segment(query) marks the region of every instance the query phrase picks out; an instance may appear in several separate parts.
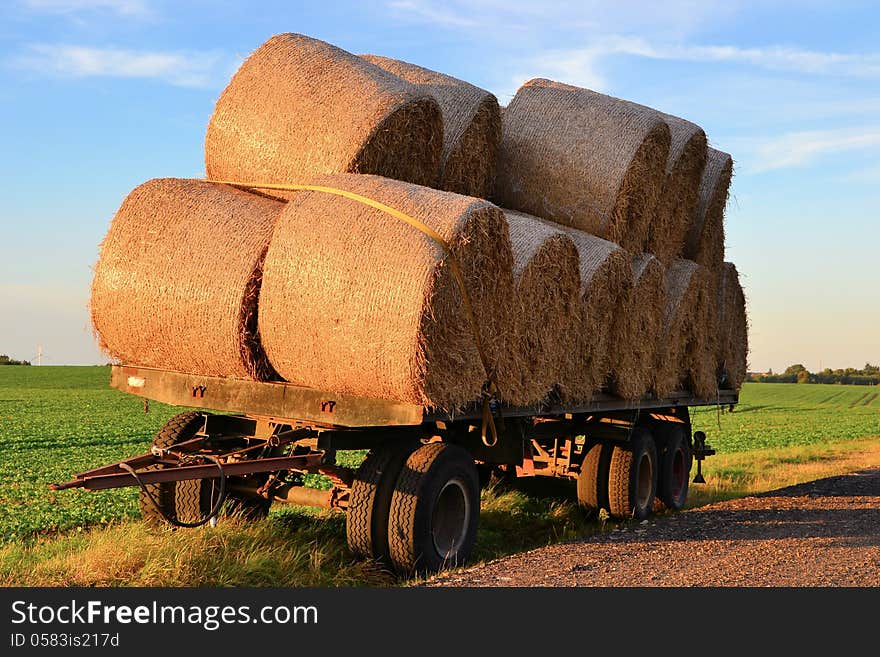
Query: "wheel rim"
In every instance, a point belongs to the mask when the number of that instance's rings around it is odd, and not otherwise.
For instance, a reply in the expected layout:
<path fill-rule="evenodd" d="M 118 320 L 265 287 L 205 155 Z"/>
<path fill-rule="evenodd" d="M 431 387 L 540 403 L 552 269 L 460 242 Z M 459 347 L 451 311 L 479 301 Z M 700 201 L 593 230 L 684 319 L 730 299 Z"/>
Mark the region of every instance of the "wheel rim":
<path fill-rule="evenodd" d="M 653 464 L 649 454 L 643 453 L 639 460 L 638 469 L 637 492 L 637 500 L 639 508 L 645 509 L 651 501 L 653 484 Z"/>
<path fill-rule="evenodd" d="M 686 480 L 685 457 L 684 450 L 679 447 L 675 452 L 673 456 L 671 471 L 671 481 L 672 495 L 676 500 L 681 496 Z"/>
<path fill-rule="evenodd" d="M 438 554 L 443 558 L 447 558 L 456 554 L 464 543 L 470 521 L 471 512 L 470 503 L 465 485 L 460 479 L 452 479 L 446 483 L 437 498 L 432 512 L 431 533 L 434 546 Z"/>

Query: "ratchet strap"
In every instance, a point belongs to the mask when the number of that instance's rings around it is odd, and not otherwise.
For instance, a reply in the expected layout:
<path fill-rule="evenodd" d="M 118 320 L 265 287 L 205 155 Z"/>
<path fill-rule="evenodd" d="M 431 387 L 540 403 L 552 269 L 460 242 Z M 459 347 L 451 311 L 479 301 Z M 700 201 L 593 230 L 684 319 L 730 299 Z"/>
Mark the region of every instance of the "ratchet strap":
<path fill-rule="evenodd" d="M 476 347 L 487 378 L 482 391 L 482 416 L 481 439 L 486 446 L 491 447 L 498 442 L 498 430 L 493 412 L 493 401 L 497 399 L 498 388 L 482 343 L 479 327 L 467 290 L 460 266 L 449 245 L 440 234 L 419 220 L 397 209 L 365 196 L 346 190 L 329 186 L 294 184 L 278 184 L 206 179 L 207 182 L 245 188 L 286 191 L 309 191 L 329 194 L 346 198 L 381 211 L 417 229 L 438 245 L 447 257 L 453 276 L 460 291 L 465 312 L 470 323 Z M 503 431 L 503 418 L 498 410 L 498 423 Z"/>

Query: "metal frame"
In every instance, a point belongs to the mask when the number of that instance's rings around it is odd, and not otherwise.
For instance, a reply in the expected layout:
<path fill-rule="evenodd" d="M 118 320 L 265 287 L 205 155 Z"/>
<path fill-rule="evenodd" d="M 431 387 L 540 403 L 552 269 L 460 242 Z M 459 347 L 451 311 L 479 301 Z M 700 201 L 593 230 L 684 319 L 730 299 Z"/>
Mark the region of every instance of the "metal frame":
<path fill-rule="evenodd" d="M 146 399 L 209 411 L 234 412 L 243 415 L 205 415 L 205 422 L 196 437 L 170 448 L 150 452 L 74 475 L 71 481 L 50 486 L 56 490 L 79 488 L 93 490 L 215 477 L 233 477 L 241 493 L 275 500 L 345 508 L 353 472 L 334 466 L 336 449 L 359 449 L 394 440 L 449 440 L 466 448 L 480 462 L 516 468 L 518 475 L 576 476 L 579 469 L 572 456 L 584 446 L 575 437 L 588 434 L 591 440 L 626 441 L 637 422 L 690 424 L 688 407 L 736 403 L 739 395 L 733 390 L 720 391 L 714 400 L 699 399 L 682 392 L 663 399 L 624 400 L 600 394 L 587 404 L 567 406 L 552 404 L 530 407 L 500 407 L 501 414 L 509 420 L 496 446 L 481 440 L 482 409 L 476 406 L 454 416 L 435 413 L 416 405 L 335 394 L 279 382 L 264 382 L 197 375 L 130 366 L 112 366 L 111 387 Z M 320 472 L 330 476 L 334 484 L 331 491 L 318 493 L 282 481 L 288 473 Z M 247 475 L 273 473 L 266 485 L 255 487 L 247 483 Z M 711 453 L 711 449 L 700 442 L 694 456 L 700 460 Z M 284 457 L 272 450 L 288 444 L 294 448 Z"/>
<path fill-rule="evenodd" d="M 420 406 L 395 401 L 358 397 L 307 388 L 283 382 L 266 382 L 181 373 L 143 367 L 118 365 L 111 368 L 111 387 L 140 397 L 169 404 L 215 411 L 240 413 L 271 418 L 287 424 L 350 428 L 412 426 L 441 421 L 456 421 L 482 418 L 482 408 L 474 406 L 454 415 L 430 411 Z M 703 406 L 735 404 L 739 400 L 735 390 L 721 390 L 715 399 L 704 399 L 682 392 L 660 399 L 625 400 L 605 394 L 597 394 L 589 403 L 573 405 L 551 404 L 522 407 L 501 406 L 503 417 L 568 417 L 576 415 L 662 409 L 684 406 Z"/>

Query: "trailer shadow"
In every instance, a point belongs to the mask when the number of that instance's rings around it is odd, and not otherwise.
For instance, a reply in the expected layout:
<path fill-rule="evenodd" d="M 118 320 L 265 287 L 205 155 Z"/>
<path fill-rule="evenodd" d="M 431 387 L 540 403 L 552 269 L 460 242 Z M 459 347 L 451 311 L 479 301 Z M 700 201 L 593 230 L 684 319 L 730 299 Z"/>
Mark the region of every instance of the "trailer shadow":
<path fill-rule="evenodd" d="M 612 537 L 594 537 L 586 540 L 612 540 L 617 543 L 652 542 L 744 541 L 827 538 L 835 546 L 880 546 L 880 469 L 871 469 L 844 475 L 830 477 L 708 506 L 656 517 L 651 526 L 629 525 Z"/>

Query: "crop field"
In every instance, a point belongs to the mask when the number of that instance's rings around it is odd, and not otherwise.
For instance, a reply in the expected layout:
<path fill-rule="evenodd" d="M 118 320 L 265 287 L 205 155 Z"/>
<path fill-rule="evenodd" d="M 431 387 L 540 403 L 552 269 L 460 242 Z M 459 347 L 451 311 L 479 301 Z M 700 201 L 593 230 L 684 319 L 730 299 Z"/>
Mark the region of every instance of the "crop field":
<path fill-rule="evenodd" d="M 291 508 L 275 510 L 268 520 L 253 527 L 222 527 L 193 531 L 150 530 L 140 524 L 134 488 L 96 493 L 74 490 L 51 493 L 45 485 L 69 479 L 73 473 L 145 451 L 155 431 L 180 409 L 152 402 L 147 414 L 141 400 L 108 388 L 109 370 L 104 367 L 30 367 L 0 366 L 0 583 L 151 584 L 316 585 L 389 583 L 387 575 L 353 560 L 345 548 L 344 517 L 339 513 Z M 835 472 L 833 468 L 856 469 L 880 460 L 880 415 L 880 390 L 875 387 L 830 385 L 746 384 L 736 411 L 699 410 L 694 417 L 695 427 L 704 430 L 720 455 L 706 463 L 708 486 L 691 488 L 695 504 Z M 512 491 L 485 491 L 476 559 L 487 559 L 558 540 L 574 538 L 599 529 L 599 522 L 582 518 L 568 488 L 534 480 Z M 218 558 L 210 563 L 196 557 L 205 549 Z M 33 568 L 44 571 L 36 580 L 21 574 Z M 820 464 L 835 458 L 836 465 Z M 255 551 L 261 556 L 240 556 Z"/>
<path fill-rule="evenodd" d="M 880 436 L 880 387 L 847 385 L 746 383 L 734 412 L 720 412 L 715 408 L 695 409 L 692 417 L 695 428 L 705 431 L 711 444 L 717 447 L 721 453 L 741 452 L 764 448 L 813 445 L 833 440 L 850 439 L 866 436 Z"/>

